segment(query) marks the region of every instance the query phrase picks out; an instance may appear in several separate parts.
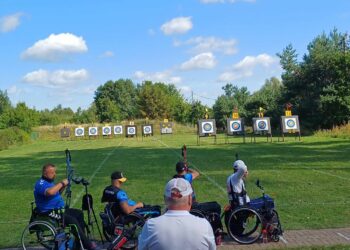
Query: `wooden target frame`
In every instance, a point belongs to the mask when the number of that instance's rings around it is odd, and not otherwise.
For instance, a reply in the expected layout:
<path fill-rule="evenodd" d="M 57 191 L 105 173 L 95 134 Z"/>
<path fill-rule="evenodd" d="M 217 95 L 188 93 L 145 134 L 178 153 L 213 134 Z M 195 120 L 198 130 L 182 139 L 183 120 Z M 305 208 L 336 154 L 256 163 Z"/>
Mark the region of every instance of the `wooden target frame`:
<path fill-rule="evenodd" d="M 60 134 L 61 138 L 69 138 L 70 136 L 70 131 L 71 133 L 70 128 L 65 127 L 60 130 Z"/>
<path fill-rule="evenodd" d="M 161 135 L 166 134 L 173 134 L 173 123 L 171 122 L 160 122 L 160 133 Z"/>
<path fill-rule="evenodd" d="M 151 124 L 145 124 L 147 125 L 142 125 L 141 128 L 142 136 L 144 137 L 149 136 L 153 136 L 153 125 Z"/>
<path fill-rule="evenodd" d="M 271 144 L 272 142 L 272 135 L 271 128 L 270 117 L 255 117 L 252 119 L 253 123 L 253 132 L 251 135 L 251 141 L 252 143 L 254 138 L 254 143 L 256 143 L 256 137 L 259 136 L 266 136 L 268 143 L 270 139 Z"/>
<path fill-rule="evenodd" d="M 202 137 L 213 137 L 214 139 L 214 143 L 215 145 L 217 140 L 216 133 L 216 123 L 215 119 L 199 119 L 197 123 L 197 145 L 200 145 L 200 141 Z"/>
<path fill-rule="evenodd" d="M 245 133 L 244 122 L 244 118 L 228 118 L 227 121 L 226 135 L 225 139 L 225 143 L 228 143 L 229 139 L 229 137 L 242 137 L 243 139 L 243 143 L 245 143 Z"/>
<path fill-rule="evenodd" d="M 299 119 L 298 115 L 292 115 L 290 116 L 281 116 L 280 122 L 281 128 L 281 133 L 283 143 L 285 140 L 285 135 L 287 134 L 291 134 L 295 135 L 295 141 L 298 136 L 300 142 L 301 140 L 301 133 Z M 279 142 L 279 137 L 278 140 Z"/>
<path fill-rule="evenodd" d="M 112 133 L 112 127 L 110 126 L 104 126 L 101 128 L 103 137 L 111 137 Z"/>

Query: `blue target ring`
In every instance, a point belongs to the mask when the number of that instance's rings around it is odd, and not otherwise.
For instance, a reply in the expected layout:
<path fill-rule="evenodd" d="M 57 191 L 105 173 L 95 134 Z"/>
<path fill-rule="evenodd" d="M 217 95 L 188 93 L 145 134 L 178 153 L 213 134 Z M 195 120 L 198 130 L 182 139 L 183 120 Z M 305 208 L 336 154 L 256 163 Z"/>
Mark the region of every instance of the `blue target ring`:
<path fill-rule="evenodd" d="M 239 130 L 241 126 L 240 123 L 236 122 L 232 122 L 231 127 L 233 130 Z"/>
<path fill-rule="evenodd" d="M 144 127 L 144 133 L 150 133 L 151 132 L 151 128 L 148 126 L 146 127 Z"/>
<path fill-rule="evenodd" d="M 114 131 L 116 132 L 114 133 L 121 133 L 121 127 L 116 127 Z"/>
<path fill-rule="evenodd" d="M 97 130 L 96 132 L 96 128 L 91 128 L 90 130 L 90 134 L 96 134 Z"/>
<path fill-rule="evenodd" d="M 258 124 L 258 128 L 262 130 L 266 129 L 267 125 L 266 121 L 259 121 Z"/>
<path fill-rule="evenodd" d="M 82 130 L 84 129 L 79 128 L 81 129 L 77 129 L 76 132 L 77 135 L 82 135 L 84 131 Z"/>
<path fill-rule="evenodd" d="M 110 133 L 110 128 L 106 127 L 105 127 L 103 131 L 104 131 L 105 135 L 106 134 Z"/>
<path fill-rule="evenodd" d="M 130 134 L 134 134 L 135 132 L 135 128 L 133 127 L 129 127 L 128 130 L 129 135 Z"/>
<path fill-rule="evenodd" d="M 212 125 L 209 123 L 205 123 L 203 126 L 204 131 L 208 132 L 212 130 Z"/>
<path fill-rule="evenodd" d="M 295 121 L 291 119 L 289 119 L 289 121 L 288 119 L 286 123 L 289 128 L 290 126 L 290 128 L 295 126 Z"/>

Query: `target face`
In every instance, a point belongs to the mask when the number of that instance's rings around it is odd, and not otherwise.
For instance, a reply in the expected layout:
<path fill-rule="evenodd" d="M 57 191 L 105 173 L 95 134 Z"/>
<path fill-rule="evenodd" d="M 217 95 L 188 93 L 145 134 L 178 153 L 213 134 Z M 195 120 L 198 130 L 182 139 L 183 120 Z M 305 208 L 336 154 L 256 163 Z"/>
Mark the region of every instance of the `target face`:
<path fill-rule="evenodd" d="M 269 129 L 268 121 L 265 119 L 258 120 L 260 119 L 256 120 L 256 127 L 257 131 L 268 131 Z"/>
<path fill-rule="evenodd" d="M 202 125 L 202 129 L 203 133 L 213 133 L 214 131 L 214 127 L 212 122 L 203 122 Z"/>
<path fill-rule="evenodd" d="M 116 135 L 124 133 L 123 132 L 122 126 L 120 125 L 116 125 L 118 126 L 114 126 L 114 134 Z"/>
<path fill-rule="evenodd" d="M 235 121 L 231 121 L 230 128 L 232 132 L 237 132 L 242 131 L 241 121 L 237 121 L 239 120 Z"/>
<path fill-rule="evenodd" d="M 296 129 L 298 128 L 296 118 L 288 118 L 284 120 L 285 122 L 285 128 L 288 130 Z"/>
<path fill-rule="evenodd" d="M 105 135 L 111 135 L 111 127 L 110 126 L 106 126 L 102 128 L 102 134 Z"/>
<path fill-rule="evenodd" d="M 75 136 L 79 137 L 80 136 L 84 136 L 84 128 L 75 128 Z"/>
<path fill-rule="evenodd" d="M 130 135 L 135 135 L 136 133 L 136 128 L 134 127 L 128 127 L 127 130 L 127 134 Z"/>
<path fill-rule="evenodd" d="M 152 134 L 152 127 L 150 126 L 144 126 L 143 129 L 143 133 L 146 134 Z"/>
<path fill-rule="evenodd" d="M 98 130 L 97 127 L 89 127 L 89 131 L 88 129 L 89 133 L 89 136 L 96 136 L 98 134 Z"/>

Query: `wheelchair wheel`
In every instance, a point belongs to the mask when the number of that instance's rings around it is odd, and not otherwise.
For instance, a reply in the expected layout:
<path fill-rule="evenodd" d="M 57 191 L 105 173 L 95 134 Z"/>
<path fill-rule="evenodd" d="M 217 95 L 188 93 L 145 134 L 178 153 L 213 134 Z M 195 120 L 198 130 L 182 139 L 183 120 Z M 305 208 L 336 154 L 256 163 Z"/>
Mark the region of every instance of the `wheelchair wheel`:
<path fill-rule="evenodd" d="M 55 245 L 55 237 L 57 233 L 57 231 L 54 226 L 53 227 L 50 223 L 43 221 L 34 221 L 29 224 L 23 231 L 21 240 L 22 242 L 22 246 L 24 250 L 28 249 L 54 249 Z"/>
<path fill-rule="evenodd" d="M 126 234 L 128 239 L 128 241 L 120 248 L 123 249 L 128 249 L 126 250 L 132 249 L 136 249 L 138 244 L 138 237 L 141 232 L 142 228 L 145 223 L 145 219 L 140 215 L 136 213 L 131 213 L 130 215 L 124 216 L 117 220 L 115 224 L 118 225 L 122 226 L 124 234 Z"/>
<path fill-rule="evenodd" d="M 259 214 L 254 210 L 246 207 L 242 207 L 232 211 L 229 217 L 226 225 L 228 233 L 229 233 L 230 237 L 239 243 L 244 244 L 249 244 L 253 243 L 258 240 L 261 235 L 262 231 L 262 227 L 263 227 L 261 218 Z"/>

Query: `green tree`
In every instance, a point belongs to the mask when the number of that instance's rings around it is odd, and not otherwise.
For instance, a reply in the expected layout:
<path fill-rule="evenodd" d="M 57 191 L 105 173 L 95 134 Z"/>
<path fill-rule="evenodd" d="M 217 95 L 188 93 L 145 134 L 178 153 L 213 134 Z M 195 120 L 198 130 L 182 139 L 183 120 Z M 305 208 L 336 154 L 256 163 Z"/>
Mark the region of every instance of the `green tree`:
<path fill-rule="evenodd" d="M 308 53 L 303 56 L 303 61 L 297 64 L 295 51 L 289 46 L 279 55 L 283 71 L 282 78 L 284 86 L 283 97 L 283 102 L 291 102 L 294 106 L 302 121 L 303 125 L 311 129 L 328 128 L 348 122 L 350 118 L 350 73 L 350 55 L 349 38 L 347 34 L 343 34 L 334 29 L 328 36 L 324 33 L 314 39 L 308 46 Z"/>
<path fill-rule="evenodd" d="M 119 113 L 118 119 L 126 119 L 135 118 L 138 112 L 137 102 L 137 93 L 136 88 L 132 81 L 128 79 L 120 79 L 114 82 L 110 81 L 106 82 L 105 84 L 98 87 L 95 93 L 94 101 L 96 106 L 96 113 L 102 123 L 104 121 L 102 117 L 106 117 L 106 110 L 112 108 L 115 112 Z M 111 106 L 113 102 L 117 109 Z M 105 107 L 102 105 L 108 105 L 111 107 Z M 105 100 L 111 101 L 109 102 Z M 115 116 L 115 114 L 111 116 Z"/>
<path fill-rule="evenodd" d="M 39 113 L 33 109 L 28 108 L 24 102 L 21 102 L 17 104 L 15 108 L 11 109 L 9 115 L 9 127 L 17 127 L 25 131 L 30 132 L 32 128 L 33 127 L 38 125 L 39 123 Z"/>

